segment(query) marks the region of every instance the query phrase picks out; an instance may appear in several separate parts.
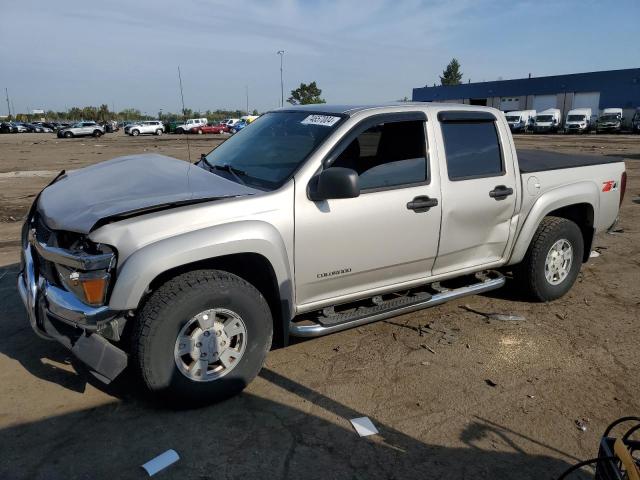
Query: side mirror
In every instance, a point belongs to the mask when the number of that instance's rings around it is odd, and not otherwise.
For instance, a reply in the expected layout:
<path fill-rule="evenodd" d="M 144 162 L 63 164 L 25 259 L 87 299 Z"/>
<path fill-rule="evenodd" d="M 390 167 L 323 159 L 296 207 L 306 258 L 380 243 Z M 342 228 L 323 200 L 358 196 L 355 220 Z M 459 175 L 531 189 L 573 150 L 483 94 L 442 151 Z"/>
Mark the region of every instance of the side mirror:
<path fill-rule="evenodd" d="M 335 167 L 324 170 L 313 178 L 309 184 L 308 195 L 312 201 L 319 201 L 331 199 L 354 198 L 360 196 L 359 177 L 356 171 L 348 168 Z"/>

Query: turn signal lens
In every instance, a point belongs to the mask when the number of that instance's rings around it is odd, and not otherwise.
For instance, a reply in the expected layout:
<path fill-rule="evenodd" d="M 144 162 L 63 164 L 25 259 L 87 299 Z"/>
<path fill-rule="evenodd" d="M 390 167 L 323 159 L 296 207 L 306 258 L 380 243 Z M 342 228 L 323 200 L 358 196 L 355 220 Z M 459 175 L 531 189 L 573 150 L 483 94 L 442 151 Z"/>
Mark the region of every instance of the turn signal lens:
<path fill-rule="evenodd" d="M 107 287 L 107 278 L 103 277 L 99 277 L 97 278 L 80 278 L 80 282 L 82 286 L 86 303 L 94 305 L 98 305 L 103 303 Z"/>

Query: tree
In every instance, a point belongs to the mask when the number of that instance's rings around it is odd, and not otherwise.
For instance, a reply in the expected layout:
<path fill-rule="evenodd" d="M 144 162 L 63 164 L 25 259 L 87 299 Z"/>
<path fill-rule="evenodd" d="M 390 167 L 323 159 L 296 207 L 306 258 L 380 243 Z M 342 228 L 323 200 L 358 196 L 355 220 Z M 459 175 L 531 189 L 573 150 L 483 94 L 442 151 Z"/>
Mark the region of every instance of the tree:
<path fill-rule="evenodd" d="M 453 58 L 447 66 L 443 73 L 440 77 L 441 85 L 457 85 L 461 83 L 462 75 L 464 75 L 460 71 L 460 65 L 457 59 Z"/>
<path fill-rule="evenodd" d="M 252 113 L 252 115 L 257 116 L 259 115 L 259 111 L 258 113 L 257 109 L 254 109 Z"/>
<path fill-rule="evenodd" d="M 291 91 L 291 96 L 287 100 L 287 102 L 293 105 L 300 105 L 313 104 L 326 103 L 325 100 L 320 97 L 322 90 L 318 88 L 315 81 L 308 84 L 301 83 L 297 89 Z"/>

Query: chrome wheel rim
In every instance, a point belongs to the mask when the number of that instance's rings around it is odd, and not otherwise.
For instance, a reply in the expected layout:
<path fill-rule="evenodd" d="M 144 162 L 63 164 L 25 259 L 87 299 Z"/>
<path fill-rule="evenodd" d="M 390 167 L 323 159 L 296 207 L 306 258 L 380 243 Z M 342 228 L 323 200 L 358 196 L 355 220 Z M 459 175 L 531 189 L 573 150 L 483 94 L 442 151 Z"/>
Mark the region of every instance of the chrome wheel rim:
<path fill-rule="evenodd" d="M 233 311 L 219 308 L 204 311 L 191 318 L 182 328 L 176 340 L 174 351 L 175 362 L 180 372 L 192 381 L 203 382 L 212 381 L 220 378 L 229 373 L 238 364 L 246 349 L 247 339 L 247 332 L 246 327 L 241 317 Z"/>
<path fill-rule="evenodd" d="M 573 252 L 572 247 L 569 241 L 565 239 L 560 239 L 553 244 L 547 255 L 545 263 L 545 276 L 547 281 L 552 285 L 557 285 L 563 282 L 568 275 L 571 269 L 573 258 Z"/>

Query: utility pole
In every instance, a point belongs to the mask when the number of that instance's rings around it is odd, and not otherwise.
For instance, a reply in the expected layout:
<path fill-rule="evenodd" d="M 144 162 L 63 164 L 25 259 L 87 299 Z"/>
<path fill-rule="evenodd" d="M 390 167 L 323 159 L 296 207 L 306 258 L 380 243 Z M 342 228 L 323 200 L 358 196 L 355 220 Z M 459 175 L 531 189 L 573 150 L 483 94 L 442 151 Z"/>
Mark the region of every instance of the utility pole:
<path fill-rule="evenodd" d="M 7 104 L 8 112 L 8 116 L 11 117 L 11 110 L 9 98 L 8 93 L 8 89 L 5 87 L 6 100 Z"/>
<path fill-rule="evenodd" d="M 281 107 L 285 106 L 284 105 L 284 98 L 283 77 L 283 59 L 285 51 L 283 50 L 279 50 L 276 54 L 280 56 L 280 65 L 281 95 Z"/>
<path fill-rule="evenodd" d="M 248 86 L 245 86 L 246 92 L 246 110 L 248 116 L 249 114 L 249 101 Z"/>

